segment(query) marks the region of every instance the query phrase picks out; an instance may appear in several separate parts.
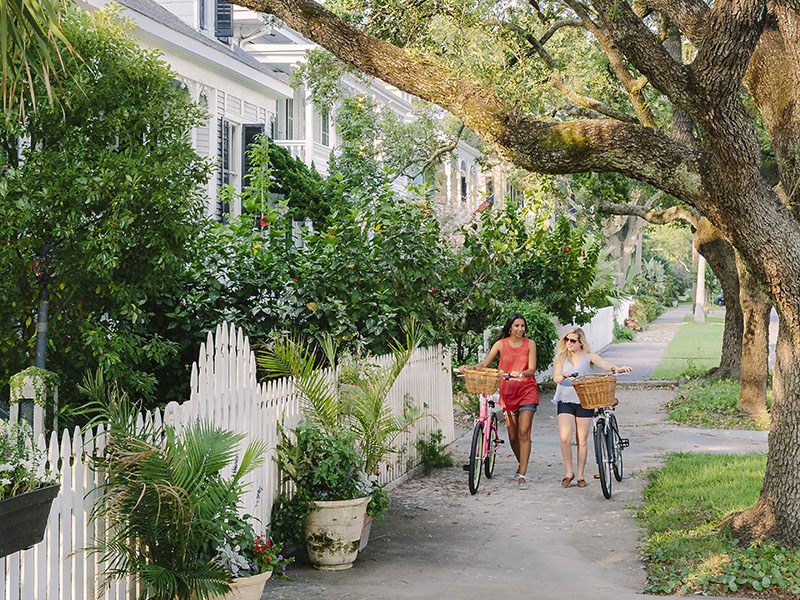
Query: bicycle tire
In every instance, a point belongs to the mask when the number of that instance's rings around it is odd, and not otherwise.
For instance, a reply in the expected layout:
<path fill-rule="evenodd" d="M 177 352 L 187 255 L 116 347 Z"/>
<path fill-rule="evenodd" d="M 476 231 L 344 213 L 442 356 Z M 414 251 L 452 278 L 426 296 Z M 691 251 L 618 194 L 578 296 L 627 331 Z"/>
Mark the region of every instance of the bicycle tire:
<path fill-rule="evenodd" d="M 483 462 L 482 458 L 483 442 L 483 422 L 477 422 L 474 427 L 470 449 L 469 470 L 469 478 L 468 482 L 469 486 L 469 490 L 472 495 L 477 493 L 480 482 Z"/>
<path fill-rule="evenodd" d="M 621 439 L 618 428 L 618 424 L 613 412 L 609 417 L 609 426 L 611 445 L 611 452 L 612 466 L 615 478 L 620 483 L 623 479 L 623 453 Z"/>
<path fill-rule="evenodd" d="M 497 430 L 498 420 L 497 416 L 494 412 L 491 417 L 489 432 L 488 454 L 484 462 L 484 468 L 486 477 L 491 478 L 494 470 L 496 459 L 497 444 L 496 440 L 498 435 L 498 428 Z"/>
<path fill-rule="evenodd" d="M 608 441 L 604 423 L 599 423 L 594 433 L 594 441 L 600 481 L 603 494 L 606 499 L 610 499 L 612 492 L 611 469 L 609 452 L 608 451 Z"/>

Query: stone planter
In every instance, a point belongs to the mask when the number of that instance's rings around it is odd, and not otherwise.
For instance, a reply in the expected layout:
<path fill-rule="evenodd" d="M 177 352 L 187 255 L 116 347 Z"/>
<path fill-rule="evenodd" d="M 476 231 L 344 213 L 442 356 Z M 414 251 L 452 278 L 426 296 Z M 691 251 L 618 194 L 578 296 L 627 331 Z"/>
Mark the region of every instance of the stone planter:
<path fill-rule="evenodd" d="M 262 596 L 264 587 L 266 582 L 272 575 L 272 571 L 268 571 L 257 575 L 248 577 L 234 578 L 230 592 L 222 597 L 222 600 L 260 600 Z"/>
<path fill-rule="evenodd" d="M 52 502 L 59 492 L 60 484 L 45 487 L 0 501 L 0 557 L 8 555 L 29 548 L 43 540 Z"/>
<path fill-rule="evenodd" d="M 323 570 L 343 570 L 351 568 L 359 549 L 366 510 L 370 496 L 358 499 L 341 501 L 315 501 L 320 510 L 314 510 L 307 518 L 305 524 L 305 536 L 308 555 L 314 567 Z"/>
<path fill-rule="evenodd" d="M 358 548 L 359 552 L 363 551 L 368 545 L 372 524 L 374 520 L 370 515 L 365 515 L 364 523 L 362 529 L 360 543 Z"/>

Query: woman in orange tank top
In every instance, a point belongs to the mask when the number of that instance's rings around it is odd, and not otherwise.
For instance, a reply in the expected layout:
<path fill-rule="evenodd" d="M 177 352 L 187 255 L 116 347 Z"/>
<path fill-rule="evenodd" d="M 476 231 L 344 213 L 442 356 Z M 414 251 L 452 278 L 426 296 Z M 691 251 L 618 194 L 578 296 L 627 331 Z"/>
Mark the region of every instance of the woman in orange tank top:
<path fill-rule="evenodd" d="M 534 341 L 523 336 L 528 328 L 523 314 L 513 313 L 508 318 L 499 336 L 489 353 L 476 367 L 488 367 L 497 355 L 500 355 L 498 369 L 521 381 L 502 380 L 500 386 L 500 405 L 505 414 L 510 445 L 519 464 L 515 478 L 519 489 L 528 489 L 527 468 L 531 447 L 530 437 L 533 418 L 539 403 L 538 388 L 535 378 L 536 364 L 536 347 Z"/>

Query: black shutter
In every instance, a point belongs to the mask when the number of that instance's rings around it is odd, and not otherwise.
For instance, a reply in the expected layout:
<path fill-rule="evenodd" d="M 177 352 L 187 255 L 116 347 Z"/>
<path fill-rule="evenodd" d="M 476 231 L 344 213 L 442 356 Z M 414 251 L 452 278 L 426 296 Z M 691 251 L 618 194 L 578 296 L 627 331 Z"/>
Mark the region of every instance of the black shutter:
<path fill-rule="evenodd" d="M 225 0 L 216 0 L 216 10 L 215 33 L 215 37 L 220 38 L 229 38 L 233 36 L 233 6 Z"/>
<path fill-rule="evenodd" d="M 218 117 L 218 149 L 219 167 L 217 176 L 218 192 L 215 218 L 219 221 L 223 223 L 227 221 L 226 217 L 230 211 L 230 207 L 228 202 L 223 200 L 221 193 L 223 188 L 230 182 L 229 170 L 230 166 L 230 157 L 229 153 L 230 143 L 230 127 L 228 122 L 221 117 Z"/>

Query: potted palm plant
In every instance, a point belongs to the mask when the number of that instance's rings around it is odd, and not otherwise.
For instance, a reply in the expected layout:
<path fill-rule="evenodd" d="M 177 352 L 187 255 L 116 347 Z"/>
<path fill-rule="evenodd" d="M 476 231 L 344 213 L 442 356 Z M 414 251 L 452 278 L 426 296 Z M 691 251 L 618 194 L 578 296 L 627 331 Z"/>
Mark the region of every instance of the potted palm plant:
<path fill-rule="evenodd" d="M 373 362 L 344 361 L 348 366 L 340 365 L 337 348 L 330 336 L 323 337 L 317 349 L 282 335 L 259 358 L 259 365 L 271 376 L 291 376 L 301 398 L 304 423 L 293 432 L 282 431 L 276 459 L 282 475 L 296 484 L 295 498 L 280 498 L 273 512 L 273 524 L 285 524 L 290 531 L 293 525 L 284 517 L 304 517 L 306 525 L 316 521 L 315 511 L 305 510 L 305 506 L 316 509 L 325 498 L 316 493 L 311 481 L 325 481 L 325 476 L 317 471 L 317 461 L 307 461 L 303 458 L 318 453 L 325 455 L 342 444 L 354 450 L 355 462 L 348 462 L 346 472 L 339 471 L 335 477 L 344 480 L 350 479 L 353 487 L 369 498 L 355 551 L 364 547 L 372 518 L 381 516 L 388 506 L 388 497 L 375 475 L 381 462 L 394 451 L 397 437 L 425 414 L 406 402 L 402 415 L 394 414 L 387 402 L 387 396 L 398 376 L 419 344 L 413 320 L 406 333 L 405 343 L 394 341 L 391 361 L 385 368 Z M 311 558 L 311 546 L 316 545 L 305 530 L 306 545 Z M 361 517 L 344 517 L 357 522 Z M 345 565 L 338 568 L 347 568 L 352 565 L 352 560 Z M 294 536 L 300 534 L 295 527 Z M 317 439 L 312 432 L 319 432 Z"/>
<path fill-rule="evenodd" d="M 24 420 L 13 424 L 0 419 L 0 558 L 30 547 L 42 541 L 52 503 L 59 491 L 56 474 L 45 469 L 46 455 L 34 442 L 30 425 Z"/>
<path fill-rule="evenodd" d="M 255 560 L 255 542 L 248 527 L 249 519 L 238 515 L 237 509 L 244 487 L 244 477 L 263 463 L 265 444 L 251 441 L 242 455 L 237 454 L 243 437 L 202 421 L 191 423 L 180 433 L 167 424 L 156 426 L 152 422 L 137 420 L 139 409 L 114 384 L 106 386 L 100 371 L 95 378 L 86 378 L 82 389 L 91 399 L 86 411 L 93 414 L 93 424 L 99 421 L 107 425 L 105 450 L 91 458 L 91 468 L 102 470 L 103 478 L 91 517 L 98 526 L 98 532 L 89 550 L 99 555 L 104 566 L 102 586 L 114 579 L 130 577 L 138 581 L 154 600 L 202 600 L 223 596 L 234 591 L 239 599 L 239 582 L 234 575 L 259 575 L 273 570 Z M 259 597 L 268 574 L 245 583 L 259 583 L 255 597 Z M 235 570 L 231 565 L 234 553 L 244 556 Z"/>

